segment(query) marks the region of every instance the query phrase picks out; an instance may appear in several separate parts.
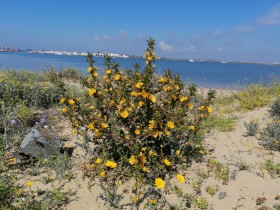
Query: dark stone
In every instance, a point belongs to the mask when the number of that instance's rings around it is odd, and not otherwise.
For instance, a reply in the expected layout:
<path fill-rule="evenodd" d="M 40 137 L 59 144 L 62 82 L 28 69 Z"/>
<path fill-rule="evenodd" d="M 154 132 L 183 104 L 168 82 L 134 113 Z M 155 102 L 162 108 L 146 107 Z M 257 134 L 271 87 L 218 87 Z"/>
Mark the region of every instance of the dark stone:
<path fill-rule="evenodd" d="M 20 149 L 19 154 L 26 156 L 33 157 L 37 158 L 38 157 L 42 155 L 45 156 L 53 155 L 59 153 L 64 153 L 65 151 L 64 143 L 60 137 L 53 135 L 49 134 L 48 132 L 44 130 L 40 130 L 33 128 L 25 137 L 22 142 L 20 146 Z M 71 155 L 73 151 L 73 147 L 72 149 L 67 150 L 68 155 Z"/>

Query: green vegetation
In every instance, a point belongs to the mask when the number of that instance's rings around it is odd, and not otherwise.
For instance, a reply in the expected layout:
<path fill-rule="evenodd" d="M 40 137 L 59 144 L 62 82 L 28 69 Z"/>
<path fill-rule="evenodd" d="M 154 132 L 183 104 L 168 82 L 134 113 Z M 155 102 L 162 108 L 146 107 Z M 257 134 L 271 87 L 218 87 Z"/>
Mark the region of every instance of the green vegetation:
<path fill-rule="evenodd" d="M 252 120 L 248 123 L 244 122 L 246 123 L 244 124 L 247 130 L 247 136 L 254 136 L 258 133 L 259 129 L 259 124 L 258 119 L 254 119 Z"/>
<path fill-rule="evenodd" d="M 280 97 L 279 97 L 271 104 L 270 109 L 269 111 L 271 116 L 276 119 L 279 119 L 280 121 Z"/>
<path fill-rule="evenodd" d="M 230 171 L 228 166 L 212 158 L 207 159 L 207 170 L 199 171 L 197 179 L 188 180 L 184 173 L 193 161 L 202 162 L 209 153 L 204 147 L 202 135 L 215 129 L 225 132 L 234 130 L 237 113 L 265 106 L 275 100 L 271 105 L 270 114 L 275 120 L 260 132 L 258 121 L 253 120 L 245 124 L 248 135 L 260 136 L 260 140 L 267 148 L 280 151 L 279 134 L 279 103 L 280 85 L 273 81 L 269 87 L 262 84 L 252 85 L 238 92 L 214 98 L 214 91 L 210 91 L 207 96 L 197 95 L 196 85 L 185 85 L 178 75 L 173 75 L 170 69 L 161 76 L 155 74 L 154 62 L 156 58 L 154 51 L 155 41 L 150 39 L 145 53 L 146 65 L 142 71 L 136 63 L 134 70 L 122 70 L 109 57 L 105 57 L 106 69 L 103 74 L 98 71 L 91 54 L 88 55 L 89 69 L 89 77 L 82 75 L 75 69 L 64 69 L 60 71 L 50 69 L 43 72 L 15 71 L 9 70 L 0 72 L 0 209 L 51 209 L 60 208 L 70 202 L 76 191 L 66 189 L 67 183 L 76 177 L 76 170 L 81 170 L 92 186 L 97 182 L 103 190 L 99 198 L 105 202 L 108 208 L 117 209 L 124 207 L 158 209 L 166 208 L 180 209 L 193 207 L 206 210 L 209 206 L 207 199 L 201 196 L 203 180 L 211 176 L 220 180 L 226 185 L 230 179 Z M 33 161 L 22 163 L 13 156 L 13 152 L 18 148 L 23 137 L 31 127 L 48 125 L 51 131 L 61 131 L 56 122 L 69 120 L 75 133 L 83 137 L 84 142 L 77 144 L 86 153 L 79 165 L 77 160 L 64 154 L 59 154 L 47 157 L 43 156 Z M 124 193 L 118 189 L 127 181 L 131 181 L 131 186 L 128 190 L 131 196 L 130 202 L 123 204 Z M 279 164 L 269 161 L 262 166 L 275 176 L 279 176 Z M 180 200 L 179 204 L 171 204 L 166 194 L 174 193 Z M 205 186 L 205 192 L 212 196 L 216 194 L 217 186 Z M 191 185 L 193 192 L 189 194 L 179 187 L 183 182 Z M 237 164 L 238 170 L 248 170 L 249 165 L 241 159 Z M 44 187 L 36 189 L 34 180 L 41 180 Z"/>
<path fill-rule="evenodd" d="M 280 84 L 278 80 L 273 80 L 270 85 L 266 86 L 263 84 L 252 84 L 243 89 L 236 92 L 229 93 L 225 95 L 221 94 L 216 97 L 213 103 L 214 114 L 212 115 L 203 123 L 205 128 L 204 131 L 208 132 L 214 129 L 224 132 L 233 131 L 235 128 L 236 115 L 241 112 L 245 112 L 266 106 L 274 100 L 280 93 Z M 247 135 L 251 135 L 256 134 L 257 124 L 252 122 L 246 125 L 247 129 L 249 129 Z M 279 111 L 279 99 L 274 102 L 271 106 L 270 114 L 276 116 Z"/>
<path fill-rule="evenodd" d="M 89 71 L 90 76 L 83 81 L 83 85 L 87 87 L 88 97 L 81 101 L 81 97 L 75 98 L 67 94 L 60 101 L 65 105 L 63 112 L 68 115 L 73 127 L 80 135 L 89 137 L 88 139 L 101 149 L 93 155 L 89 165 L 94 164 L 90 179 L 99 178 L 103 186 L 111 192 L 116 191 L 115 179 L 125 181 L 129 179 L 136 180 L 132 192 L 134 194 L 130 205 L 138 207 L 144 200 L 155 199 L 166 202 L 161 192 L 170 188 L 168 184 L 170 179 L 175 177 L 180 182 L 184 182 L 184 177 L 180 171 L 193 159 L 200 160 L 204 152 L 201 136 L 201 124 L 209 115 L 212 111 L 210 104 L 214 96 L 214 91 L 210 91 L 205 99 L 196 96 L 196 85 L 191 85 L 185 88 L 183 83 L 178 75 L 173 75 L 171 71 L 167 71 L 161 78 L 156 77 L 153 64 L 156 59 L 154 51 L 155 41 L 151 39 L 147 40 L 148 47 L 145 53 L 146 65 L 142 73 L 136 64 L 135 69 L 123 71 L 119 69 L 117 63 L 112 63 L 109 57 L 105 58 L 106 71 L 103 77 L 99 76 L 98 68 L 94 64 L 91 53 L 88 55 Z M 152 189 L 147 196 L 147 187 Z M 112 201 L 109 205 L 117 206 Z"/>

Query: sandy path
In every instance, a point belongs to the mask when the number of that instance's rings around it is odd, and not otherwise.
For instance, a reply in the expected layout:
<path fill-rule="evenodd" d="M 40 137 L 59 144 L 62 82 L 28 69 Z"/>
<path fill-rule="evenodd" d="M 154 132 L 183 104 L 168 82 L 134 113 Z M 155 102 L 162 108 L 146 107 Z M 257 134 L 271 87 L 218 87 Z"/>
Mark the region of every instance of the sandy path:
<path fill-rule="evenodd" d="M 266 170 L 260 167 L 266 160 L 271 159 L 276 163 L 280 162 L 280 152 L 270 152 L 260 145 L 258 140 L 254 137 L 245 137 L 246 129 L 243 122 L 248 122 L 253 118 L 258 118 L 262 128 L 270 121 L 267 108 L 261 108 L 256 110 L 240 114 L 239 113 L 235 131 L 222 133 L 217 131 L 208 134 L 205 140 L 206 146 L 212 151 L 210 156 L 220 162 L 229 166 L 230 170 L 230 180 L 225 186 L 222 181 L 213 176 L 203 179 L 201 187 L 201 196 L 206 198 L 208 202 L 208 209 L 240 209 L 244 210 L 257 209 L 261 206 L 256 206 L 256 199 L 259 197 L 266 197 L 265 205 L 271 207 L 276 203 L 275 196 L 280 195 L 280 177 L 273 178 L 268 174 Z M 77 192 L 77 199 L 71 202 L 65 209 L 72 210 L 76 209 L 91 210 L 98 209 L 102 210 L 107 208 L 103 206 L 102 202 L 96 199 L 100 192 L 100 188 L 96 185 L 89 190 L 87 187 L 87 180 L 82 180 L 81 175 L 71 184 L 79 185 L 79 189 Z M 179 185 L 186 192 L 193 193 L 192 181 L 198 178 L 197 172 L 200 170 L 207 170 L 206 163 L 199 164 L 194 164 L 186 173 L 187 183 Z M 205 186 L 218 186 L 217 194 L 211 196 L 205 192 Z M 245 170 L 238 170 L 241 161 L 249 168 Z M 172 203 L 176 203 L 178 201 L 173 195 L 168 196 Z"/>

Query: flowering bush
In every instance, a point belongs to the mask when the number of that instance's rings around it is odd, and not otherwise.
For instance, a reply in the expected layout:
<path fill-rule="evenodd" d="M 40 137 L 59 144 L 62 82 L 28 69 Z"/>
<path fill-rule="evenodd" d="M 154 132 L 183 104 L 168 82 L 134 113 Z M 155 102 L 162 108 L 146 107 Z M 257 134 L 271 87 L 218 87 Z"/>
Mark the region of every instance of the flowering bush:
<path fill-rule="evenodd" d="M 66 105 L 61 111 L 69 115 L 73 128 L 80 134 L 85 135 L 98 147 L 91 162 L 82 168 L 93 178 L 100 177 L 102 182 L 112 187 L 122 183 L 119 181 L 129 177 L 135 179 L 134 191 L 135 195 L 131 201 L 137 206 L 143 199 L 152 200 L 146 205 L 156 205 L 156 199 L 163 199 L 158 189 L 166 189 L 168 181 L 175 176 L 179 182 L 184 182 L 183 169 L 192 158 L 200 159 L 204 153 L 200 132 L 200 124 L 212 111 L 210 104 L 215 92 L 210 91 L 207 98 L 202 100 L 196 97 L 196 88 L 193 84 L 186 88 L 178 75 L 173 75 L 169 69 L 162 77 L 155 75 L 155 64 L 156 56 L 154 52 L 155 41 L 150 38 L 147 42 L 148 46 L 144 56 L 146 60 L 145 70 L 141 71 L 136 63 L 134 71 L 130 70 L 123 71 L 118 68 L 118 64 L 112 63 L 110 57 L 105 57 L 106 70 L 102 77 L 94 63 L 92 55 L 88 53 L 89 71 L 90 76 L 82 82 L 88 90 L 88 97 L 84 99 L 67 96 L 63 97 L 60 102 Z M 143 186 L 149 186 L 149 195 L 145 194 Z"/>

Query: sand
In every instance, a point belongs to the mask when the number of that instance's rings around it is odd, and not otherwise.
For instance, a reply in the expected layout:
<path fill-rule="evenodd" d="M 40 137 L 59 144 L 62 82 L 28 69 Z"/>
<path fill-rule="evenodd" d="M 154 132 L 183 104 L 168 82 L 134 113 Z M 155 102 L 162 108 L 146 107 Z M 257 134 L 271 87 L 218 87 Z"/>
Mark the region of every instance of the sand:
<path fill-rule="evenodd" d="M 266 200 L 263 205 L 272 208 L 274 204 L 279 203 L 275 198 L 280 192 L 280 176 L 272 177 L 262 166 L 266 161 L 271 159 L 276 163 L 280 163 L 280 152 L 272 151 L 265 149 L 257 138 L 246 136 L 246 130 L 244 123 L 249 121 L 254 118 L 258 118 L 262 128 L 265 127 L 267 123 L 271 121 L 268 112 L 268 107 L 263 107 L 249 112 L 237 114 L 236 129 L 230 132 L 223 132 L 213 131 L 205 135 L 205 145 L 211 152 L 202 163 L 193 163 L 191 167 L 185 172 L 186 182 L 178 185 L 186 192 L 195 194 L 192 183 L 198 179 L 200 171 L 207 171 L 207 159 L 213 158 L 229 167 L 230 171 L 230 179 L 226 185 L 212 173 L 208 177 L 204 177 L 200 188 L 201 194 L 197 196 L 207 198 L 208 209 L 215 209 L 219 210 L 236 209 L 245 210 L 258 209 L 262 205 L 256 205 L 256 200 L 265 196 Z M 92 188 L 88 188 L 88 178 L 84 178 L 81 170 L 78 166 L 85 161 L 87 161 L 84 152 L 79 146 L 75 146 L 73 157 L 76 161 L 75 178 L 70 181 L 65 183 L 64 190 L 71 189 L 77 193 L 71 197 L 71 202 L 61 208 L 71 210 L 93 210 L 97 209 L 102 210 L 108 209 L 104 204 L 102 200 L 97 198 L 101 194 L 101 189 L 98 185 L 98 181 Z M 67 121 L 59 121 L 57 127 L 60 135 L 70 137 L 72 146 L 78 143 L 81 143 L 81 139 L 73 135 L 70 129 Z M 52 187 L 51 183 L 45 185 L 39 182 L 43 178 L 39 176 L 35 177 L 24 177 L 23 184 L 27 180 L 33 180 L 35 188 L 39 188 Z M 205 189 L 208 186 L 216 186 L 217 192 L 212 196 L 207 193 Z M 178 203 L 178 198 L 174 195 L 167 195 L 168 200 L 174 204 Z M 132 194 L 127 194 L 124 199 L 124 203 L 130 200 Z M 120 190 L 130 187 L 132 183 L 125 183 Z M 240 169 L 241 163 L 246 166 L 244 171 Z M 191 209 L 198 209 L 193 204 Z M 139 209 L 145 209 L 142 205 Z M 55 181 L 54 185 L 60 184 Z"/>
<path fill-rule="evenodd" d="M 270 207 L 277 203 L 276 196 L 280 194 L 280 177 L 273 177 L 264 169 L 260 166 L 267 160 L 271 159 L 276 163 L 280 163 L 280 153 L 275 151 L 271 151 L 264 148 L 256 137 L 252 137 L 246 136 L 246 129 L 243 122 L 248 122 L 254 118 L 258 118 L 262 128 L 270 121 L 267 107 L 248 112 L 238 114 L 238 118 L 235 131 L 229 132 L 220 132 L 214 131 L 206 135 L 205 142 L 206 146 L 210 149 L 211 153 L 207 158 L 214 158 L 218 161 L 227 165 L 230 169 L 230 179 L 228 184 L 223 184 L 221 180 L 212 175 L 202 180 L 201 191 L 201 196 L 206 198 L 208 203 L 208 209 L 257 209 L 262 205 L 256 205 L 256 200 L 265 196 L 266 200 L 263 205 Z M 65 207 L 67 210 L 84 209 L 82 210 L 103 209 L 107 209 L 101 200 L 97 198 L 101 191 L 100 187 L 96 184 L 90 189 L 88 189 L 87 179 L 83 180 L 79 171 L 77 178 L 69 184 L 75 186 L 79 185 L 75 199 Z M 198 178 L 197 173 L 202 170 L 207 171 L 206 161 L 201 164 L 195 163 L 186 171 L 185 176 L 187 179 L 186 183 L 180 185 L 184 192 L 193 193 L 192 182 Z M 205 186 L 217 186 L 217 193 L 211 197 L 205 190 Z M 177 203 L 178 199 L 172 194 L 167 196 L 171 203 Z M 82 151 L 76 148 L 74 156 L 78 158 L 82 156 Z M 242 162 L 247 166 L 245 170 L 240 170 L 240 163 Z M 125 197 L 125 200 L 130 199 Z M 197 209 L 193 207 L 190 209 Z"/>

